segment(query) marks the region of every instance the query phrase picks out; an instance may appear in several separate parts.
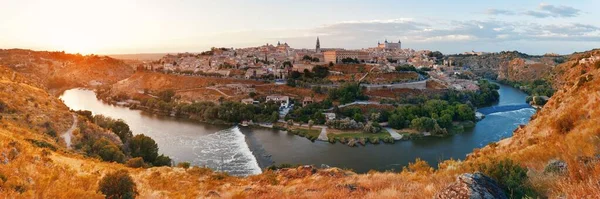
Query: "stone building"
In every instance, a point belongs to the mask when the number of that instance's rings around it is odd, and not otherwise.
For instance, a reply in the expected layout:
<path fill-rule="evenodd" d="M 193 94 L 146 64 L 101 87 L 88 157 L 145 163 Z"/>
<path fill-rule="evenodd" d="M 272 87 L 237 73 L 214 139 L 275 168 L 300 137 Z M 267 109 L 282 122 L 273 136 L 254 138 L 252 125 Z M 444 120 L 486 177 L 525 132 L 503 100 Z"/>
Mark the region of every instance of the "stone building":
<path fill-rule="evenodd" d="M 361 62 L 363 62 L 369 60 L 369 53 L 367 52 L 360 51 L 340 50 L 331 50 L 333 51 L 328 51 L 324 52 L 324 59 L 326 63 L 333 62 L 333 63 L 337 63 L 342 61 L 342 59 L 348 58 L 357 59 Z"/>
<path fill-rule="evenodd" d="M 401 48 L 401 42 L 399 39 L 398 43 L 389 42 L 388 43 L 387 38 L 384 43 L 379 43 L 378 41 L 378 48 L 388 50 L 400 50 Z"/>

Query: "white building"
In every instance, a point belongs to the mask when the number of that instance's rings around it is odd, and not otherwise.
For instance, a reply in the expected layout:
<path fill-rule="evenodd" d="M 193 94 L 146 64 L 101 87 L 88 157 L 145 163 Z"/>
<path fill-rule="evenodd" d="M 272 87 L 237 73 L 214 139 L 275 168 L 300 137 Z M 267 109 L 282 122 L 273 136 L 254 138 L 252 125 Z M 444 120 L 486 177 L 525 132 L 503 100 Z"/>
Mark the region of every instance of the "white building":
<path fill-rule="evenodd" d="M 282 108 L 286 108 L 289 107 L 290 103 L 290 99 L 289 96 L 271 95 L 273 96 L 267 96 L 266 99 L 267 102 L 272 101 L 277 102 L 275 103 L 280 103 L 280 107 Z"/>

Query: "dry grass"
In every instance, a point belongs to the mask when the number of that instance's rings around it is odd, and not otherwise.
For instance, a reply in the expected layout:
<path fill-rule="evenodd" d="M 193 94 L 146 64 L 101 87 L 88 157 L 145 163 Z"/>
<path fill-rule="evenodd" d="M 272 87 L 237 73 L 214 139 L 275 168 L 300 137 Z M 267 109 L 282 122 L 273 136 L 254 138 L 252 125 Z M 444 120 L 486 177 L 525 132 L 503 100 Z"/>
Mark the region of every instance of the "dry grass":
<path fill-rule="evenodd" d="M 464 161 L 449 160 L 438 164 L 439 170 L 433 170 L 425 162 L 416 160 L 400 173 L 374 172 L 359 175 L 334 168 L 321 170 L 303 167 L 266 172 L 260 175 L 243 178 L 229 176 L 201 168 L 170 168 L 132 169 L 120 164 L 112 164 L 86 158 L 61 147 L 56 151 L 38 147 L 24 139 L 44 140 L 52 144 L 52 139 L 42 133 L 42 129 L 17 120 L 7 119 L 0 120 L 0 161 L 9 162 L 0 165 L 0 198 L 103 198 L 96 190 L 98 180 L 107 172 L 124 169 L 129 171 L 137 184 L 141 198 L 205 198 L 217 196 L 227 198 L 431 198 L 439 191 L 455 180 L 456 176 L 462 173 L 477 171 L 478 165 L 488 164 L 491 160 L 509 158 L 528 170 L 529 183 L 543 197 L 593 198 L 600 195 L 600 165 L 597 156 L 600 151 L 600 79 L 596 78 L 576 88 L 567 85 L 556 94 L 528 125 L 515 131 L 513 137 L 475 151 Z M 53 100 L 47 93 L 23 83 L 18 83 L 2 78 L 0 84 L 4 90 L 11 86 L 17 91 L 21 90 L 23 97 L 14 100 L 2 92 L 0 99 L 18 108 L 19 113 L 50 114 L 53 110 L 59 114 L 66 111 L 65 107 L 52 103 L 33 110 L 34 105 L 24 100 L 28 93 L 38 100 Z M 546 163 L 552 159 L 561 159 L 569 165 L 565 174 L 543 173 Z M 600 78 L 600 69 L 587 72 Z"/>

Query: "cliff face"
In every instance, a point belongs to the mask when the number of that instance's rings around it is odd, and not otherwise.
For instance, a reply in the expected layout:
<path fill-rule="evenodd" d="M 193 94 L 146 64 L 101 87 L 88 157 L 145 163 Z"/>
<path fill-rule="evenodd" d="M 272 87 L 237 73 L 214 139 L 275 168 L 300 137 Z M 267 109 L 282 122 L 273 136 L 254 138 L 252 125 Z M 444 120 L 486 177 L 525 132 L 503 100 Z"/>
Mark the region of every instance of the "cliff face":
<path fill-rule="evenodd" d="M 512 60 L 506 64 L 500 64 L 498 72 L 498 80 L 504 80 L 526 82 L 532 81 L 538 79 L 542 79 L 546 77 L 550 74 L 555 63 L 551 58 L 545 57 L 538 59 L 532 59 L 516 58 Z"/>
<path fill-rule="evenodd" d="M 557 61 L 561 61 L 564 57 L 554 56 L 531 56 L 517 52 L 503 52 L 499 53 L 486 54 L 478 56 L 451 56 L 447 59 L 451 59 L 456 66 L 462 66 L 470 68 L 476 75 L 492 78 L 496 78 L 500 80 L 521 81 L 530 81 L 546 77 L 555 65 L 558 65 Z"/>
<path fill-rule="evenodd" d="M 588 198 L 600 195 L 600 187 L 598 183 L 600 176 L 600 148 L 600 67 L 595 63 L 583 63 L 574 57 L 557 68 L 564 71 L 556 77 L 562 81 L 557 92 L 527 126 L 517 129 L 512 137 L 476 150 L 464 161 L 449 160 L 441 163 L 436 171 L 423 161 L 418 160 L 399 173 L 389 172 L 374 172 L 358 175 L 351 172 L 333 168 L 319 169 L 304 166 L 265 172 L 259 175 L 244 178 L 232 177 L 203 168 L 196 167 L 187 169 L 170 167 L 143 169 L 128 168 L 121 164 L 103 162 L 84 156 L 66 148 L 61 141 L 46 134 L 44 123 L 50 121 L 59 134 L 71 124 L 71 115 L 62 103 L 26 77 L 14 73 L 12 69 L 2 68 L 0 76 L 1 100 L 3 104 L 0 108 L 3 117 L 0 122 L 0 198 L 104 198 L 97 190 L 100 178 L 108 172 L 124 169 L 130 173 L 142 198 L 195 198 L 212 197 L 235 198 L 430 198 L 447 194 L 465 194 L 469 197 L 477 194 L 482 195 L 498 193 L 496 186 L 484 177 L 478 177 L 471 180 L 461 177 L 458 184 L 453 184 L 459 175 L 479 171 L 480 166 L 498 160 L 508 158 L 527 170 L 528 179 L 522 186 L 530 186 L 542 197 Z M 548 173 L 546 165 L 551 160 L 557 160 L 563 173 Z M 26 117 L 37 119 L 31 123 L 18 119 Z M 592 55 L 598 55 L 599 51 L 587 52 Z M 478 183 L 483 189 L 477 188 Z"/>

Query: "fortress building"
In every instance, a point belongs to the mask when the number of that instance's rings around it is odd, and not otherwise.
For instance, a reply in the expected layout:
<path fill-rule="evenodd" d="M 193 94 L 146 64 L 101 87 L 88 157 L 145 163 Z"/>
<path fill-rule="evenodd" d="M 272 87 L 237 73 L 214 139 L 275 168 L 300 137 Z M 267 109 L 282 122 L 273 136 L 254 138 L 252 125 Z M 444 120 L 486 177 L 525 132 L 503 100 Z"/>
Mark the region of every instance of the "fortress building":
<path fill-rule="evenodd" d="M 402 46 L 401 47 L 401 42 L 399 39 L 398 43 L 389 42 L 388 43 L 387 38 L 384 43 L 382 43 L 378 42 L 378 48 L 388 50 L 400 50 Z"/>

